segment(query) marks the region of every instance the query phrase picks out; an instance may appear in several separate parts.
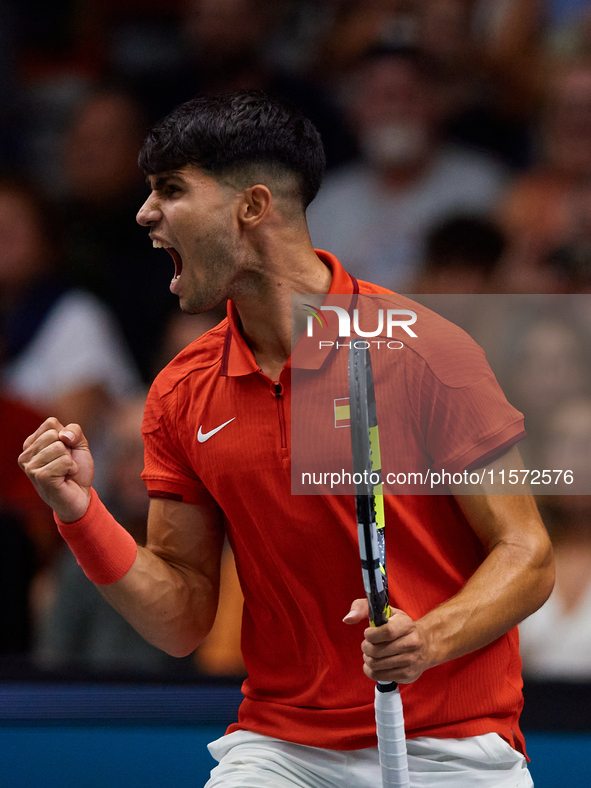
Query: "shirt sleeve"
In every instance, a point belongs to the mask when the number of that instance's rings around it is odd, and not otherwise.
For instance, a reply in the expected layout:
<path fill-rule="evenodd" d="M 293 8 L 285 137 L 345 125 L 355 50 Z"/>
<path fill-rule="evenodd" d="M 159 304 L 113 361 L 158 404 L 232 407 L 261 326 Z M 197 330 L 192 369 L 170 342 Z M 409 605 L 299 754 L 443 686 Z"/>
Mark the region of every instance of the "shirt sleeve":
<path fill-rule="evenodd" d="M 436 370 L 426 364 L 420 377 L 418 399 L 420 406 L 420 419 L 427 453 L 431 457 L 434 471 L 458 472 L 481 466 L 502 453 L 525 436 L 524 416 L 508 402 L 489 365 L 482 350 L 474 343 L 468 354 L 452 357 L 446 366 L 444 358 Z"/>
<path fill-rule="evenodd" d="M 203 505 L 215 505 L 216 501 L 193 470 L 178 437 L 178 432 L 175 421 L 175 411 L 176 391 L 169 393 L 165 402 L 159 395 L 157 381 L 152 385 L 147 399 L 142 426 L 142 434 L 144 442 L 144 468 L 142 476 L 151 498 L 166 498 L 192 504 Z"/>

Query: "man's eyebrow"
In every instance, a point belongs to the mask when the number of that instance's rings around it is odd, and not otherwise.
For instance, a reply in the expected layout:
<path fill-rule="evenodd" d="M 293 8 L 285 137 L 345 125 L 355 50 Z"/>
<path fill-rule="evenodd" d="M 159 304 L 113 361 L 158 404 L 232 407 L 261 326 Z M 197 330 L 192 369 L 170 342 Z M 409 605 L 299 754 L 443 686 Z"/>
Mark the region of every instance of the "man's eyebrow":
<path fill-rule="evenodd" d="M 171 171 L 160 174 L 156 176 L 152 175 L 147 175 L 146 180 L 147 184 L 157 191 L 161 189 L 165 186 L 167 182 L 173 179 L 182 180 L 182 174 L 178 171 Z M 150 178 L 154 178 L 153 185 L 152 184 Z"/>

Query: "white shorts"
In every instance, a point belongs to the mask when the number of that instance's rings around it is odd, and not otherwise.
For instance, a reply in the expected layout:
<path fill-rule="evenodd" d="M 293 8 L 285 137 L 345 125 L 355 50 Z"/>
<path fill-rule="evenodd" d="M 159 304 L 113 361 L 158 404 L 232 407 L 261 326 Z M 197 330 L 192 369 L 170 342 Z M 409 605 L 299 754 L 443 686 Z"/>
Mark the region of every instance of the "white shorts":
<path fill-rule="evenodd" d="M 295 744 L 246 731 L 236 731 L 213 742 L 208 747 L 211 754 L 220 764 L 213 769 L 205 788 L 375 788 L 382 785 L 377 747 L 351 751 L 336 751 Z M 411 788 L 532 788 L 533 784 L 524 757 L 495 733 L 460 739 L 441 739 L 425 737 L 409 739 L 407 743 Z"/>

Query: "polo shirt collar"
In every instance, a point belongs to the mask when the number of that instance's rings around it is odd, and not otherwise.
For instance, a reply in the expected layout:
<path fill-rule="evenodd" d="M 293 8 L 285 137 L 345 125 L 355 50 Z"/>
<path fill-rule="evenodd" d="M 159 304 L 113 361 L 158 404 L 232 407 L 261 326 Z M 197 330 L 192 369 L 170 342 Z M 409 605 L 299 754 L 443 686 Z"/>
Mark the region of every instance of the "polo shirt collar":
<path fill-rule="evenodd" d="M 220 375 L 225 376 L 239 376 L 251 374 L 260 370 L 251 350 L 245 340 L 240 329 L 240 320 L 237 309 L 232 301 L 228 301 L 228 325 L 223 348 Z M 338 303 L 342 305 L 342 296 L 355 296 L 360 290 L 356 279 L 346 272 L 336 257 L 328 252 L 316 249 L 316 254 L 332 271 L 332 280 L 325 303 L 334 295 L 340 296 Z M 327 361 L 331 351 L 327 349 L 306 355 L 305 363 L 298 362 L 297 366 L 301 368 L 318 369 Z M 292 366 L 289 359 L 286 366 Z"/>

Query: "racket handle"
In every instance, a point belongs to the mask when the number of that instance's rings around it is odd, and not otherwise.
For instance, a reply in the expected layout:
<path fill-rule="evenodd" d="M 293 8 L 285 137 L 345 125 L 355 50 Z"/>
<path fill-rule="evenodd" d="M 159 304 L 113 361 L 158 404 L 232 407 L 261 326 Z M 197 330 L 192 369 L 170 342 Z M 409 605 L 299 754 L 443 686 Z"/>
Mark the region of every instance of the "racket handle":
<path fill-rule="evenodd" d="M 397 683 L 377 683 L 375 694 L 376 727 L 377 729 L 379 756 L 382 773 L 383 788 L 409 788 L 410 784 L 409 780 L 407 755 L 403 711 L 399 688 Z"/>

